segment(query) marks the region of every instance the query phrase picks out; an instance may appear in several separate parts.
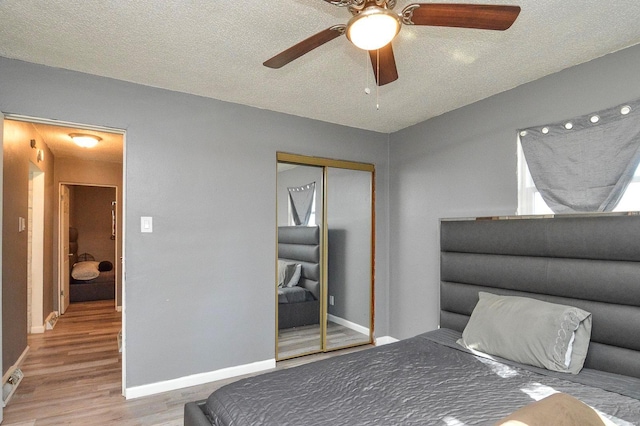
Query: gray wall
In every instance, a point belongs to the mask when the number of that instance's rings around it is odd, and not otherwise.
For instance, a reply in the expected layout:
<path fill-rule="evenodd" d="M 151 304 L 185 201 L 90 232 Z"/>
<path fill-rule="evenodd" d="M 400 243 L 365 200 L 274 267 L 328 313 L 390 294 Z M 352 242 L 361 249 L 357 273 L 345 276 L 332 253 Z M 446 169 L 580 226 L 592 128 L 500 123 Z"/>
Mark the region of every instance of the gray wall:
<path fill-rule="evenodd" d="M 557 73 L 411 127 L 390 135 L 390 285 L 390 334 L 400 339 L 435 328 L 438 324 L 439 272 L 439 218 L 514 214 L 517 206 L 516 149 L 516 129 L 557 121 L 612 106 L 640 97 L 640 46 L 636 46 Z"/>
<path fill-rule="evenodd" d="M 111 239 L 112 233 L 112 210 L 111 203 L 116 200 L 116 188 L 92 186 L 72 186 L 74 190 L 74 201 L 71 209 L 70 221 L 78 231 L 78 254 L 89 253 L 94 256 L 96 261 L 109 261 L 115 265 L 115 240 Z"/>
<path fill-rule="evenodd" d="M 4 268 L 2 276 L 2 329 L 3 345 L 2 358 L 3 374 L 14 365 L 27 347 L 27 291 L 28 229 L 18 233 L 19 217 L 28 219 L 29 181 L 29 164 L 32 163 L 45 173 L 44 236 L 43 289 L 44 293 L 42 311 L 43 319 L 53 311 L 53 256 L 52 251 L 53 239 L 51 221 L 52 217 L 51 212 L 54 197 L 53 186 L 54 157 L 46 144 L 30 124 L 7 120 L 4 124 L 3 139 L 3 201 L 2 264 Z M 44 150 L 44 159 L 41 163 L 36 160 L 37 150 L 30 147 L 30 139 L 35 139 L 37 148 Z"/>
<path fill-rule="evenodd" d="M 375 163 L 377 173 L 377 282 L 376 328 L 380 335 L 388 335 L 387 283 L 388 135 L 380 134 L 134 84 L 0 58 L 0 111 L 94 125 L 126 129 L 125 259 L 126 263 L 125 305 L 126 321 L 126 388 L 274 358 L 275 296 L 272 286 L 263 285 L 275 276 L 276 151 Z M 154 233 L 141 234 L 139 229 L 141 216 L 153 216 Z"/>

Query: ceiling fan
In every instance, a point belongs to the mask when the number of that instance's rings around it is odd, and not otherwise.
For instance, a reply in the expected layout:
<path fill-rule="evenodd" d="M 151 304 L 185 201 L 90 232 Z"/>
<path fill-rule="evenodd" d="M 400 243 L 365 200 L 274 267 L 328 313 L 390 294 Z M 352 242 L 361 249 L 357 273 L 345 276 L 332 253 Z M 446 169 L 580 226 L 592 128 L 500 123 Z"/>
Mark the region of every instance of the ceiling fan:
<path fill-rule="evenodd" d="M 425 3 L 411 4 L 405 7 L 400 14 L 392 11 L 396 4 L 396 0 L 323 0 L 338 7 L 347 7 L 352 16 L 347 24 L 334 25 L 310 37 L 265 61 L 263 65 L 270 68 L 280 68 L 316 48 L 344 34 L 354 45 L 369 52 L 378 87 L 394 81 L 398 78 L 397 69 L 391 42 L 399 32 L 402 25 L 415 25 L 453 27 L 494 30 L 506 30 L 513 24 L 520 11 L 520 6 L 469 4 Z"/>

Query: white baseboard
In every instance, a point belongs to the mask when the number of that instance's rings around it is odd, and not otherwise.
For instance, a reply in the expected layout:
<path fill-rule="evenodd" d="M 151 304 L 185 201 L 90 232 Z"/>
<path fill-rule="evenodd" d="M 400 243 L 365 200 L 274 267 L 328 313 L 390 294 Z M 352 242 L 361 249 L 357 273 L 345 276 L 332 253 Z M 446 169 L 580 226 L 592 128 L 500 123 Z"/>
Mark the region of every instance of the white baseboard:
<path fill-rule="evenodd" d="M 390 336 L 383 336 L 375 339 L 375 344 L 376 346 L 380 346 L 392 343 L 399 341 L 399 340 L 394 338 Z"/>
<path fill-rule="evenodd" d="M 24 350 L 23 352 L 14 365 L 8 368 L 6 373 L 3 375 L 2 380 L 2 384 L 6 383 L 6 382 L 13 371 L 19 368 L 22 364 L 27 355 L 28 352 L 30 348 L 28 345 Z"/>
<path fill-rule="evenodd" d="M 19 368 L 11 369 L 11 373 L 5 382 L 3 379 L 2 388 L 2 407 L 6 407 L 11 398 L 24 378 L 24 374 Z"/>
<path fill-rule="evenodd" d="M 197 374 L 155 383 L 133 387 L 125 388 L 124 394 L 126 399 L 132 399 L 184 388 L 203 384 L 248 374 L 255 373 L 276 368 L 276 363 L 275 359 L 271 359 L 248 364 L 231 367 L 209 372 Z"/>
<path fill-rule="evenodd" d="M 52 311 L 47 317 L 42 325 L 34 326 L 31 327 L 30 332 L 32 334 L 40 334 L 44 333 L 48 329 L 52 329 L 55 325 L 58 315 L 56 311 Z"/>
<path fill-rule="evenodd" d="M 49 314 L 45 320 L 44 324 L 45 330 L 52 330 L 55 326 L 59 317 L 59 313 L 58 311 L 54 311 Z"/>
<path fill-rule="evenodd" d="M 360 333 L 369 336 L 369 328 L 360 325 L 344 319 L 330 314 L 328 314 L 328 320 Z"/>
<path fill-rule="evenodd" d="M 45 324 L 38 326 L 32 326 L 30 330 L 30 334 L 41 334 L 45 332 L 46 326 L 46 322 Z"/>

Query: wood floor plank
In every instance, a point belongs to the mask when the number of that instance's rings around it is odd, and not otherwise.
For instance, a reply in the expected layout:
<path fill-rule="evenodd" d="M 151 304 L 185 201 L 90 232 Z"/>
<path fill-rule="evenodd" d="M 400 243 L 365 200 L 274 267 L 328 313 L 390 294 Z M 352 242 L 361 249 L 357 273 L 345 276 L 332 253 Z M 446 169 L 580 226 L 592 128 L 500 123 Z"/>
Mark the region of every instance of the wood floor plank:
<path fill-rule="evenodd" d="M 222 386 L 247 376 L 233 378 L 132 400 L 125 400 L 121 393 L 121 354 L 118 349 L 117 336 L 121 326 L 121 314 L 114 310 L 113 301 L 105 301 L 73 303 L 65 314 L 61 316 L 53 330 L 48 330 L 43 334 L 29 335 L 28 342 L 30 349 L 21 368 L 25 376 L 3 413 L 4 417 L 3 426 L 96 425 L 142 426 L 151 425 L 177 426 L 183 424 L 183 408 L 185 403 L 207 398 L 210 393 Z M 332 353 L 315 355 L 279 362 L 277 369 L 287 368 L 353 351 L 362 350 L 365 346 Z"/>

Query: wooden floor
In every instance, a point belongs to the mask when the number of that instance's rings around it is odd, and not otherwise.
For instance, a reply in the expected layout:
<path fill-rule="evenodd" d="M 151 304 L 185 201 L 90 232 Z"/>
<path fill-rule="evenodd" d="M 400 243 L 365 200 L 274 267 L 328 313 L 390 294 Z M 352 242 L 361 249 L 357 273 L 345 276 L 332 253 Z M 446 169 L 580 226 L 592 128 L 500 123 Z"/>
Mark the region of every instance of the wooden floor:
<path fill-rule="evenodd" d="M 283 359 L 302 354 L 309 353 L 320 350 L 321 345 L 320 330 L 320 325 L 305 326 L 279 330 L 278 343 L 278 355 L 279 359 Z M 327 348 L 336 348 L 345 347 L 369 341 L 369 335 L 365 335 L 336 323 L 329 321 L 327 325 Z"/>
<path fill-rule="evenodd" d="M 126 401 L 121 394 L 121 355 L 118 350 L 117 335 L 121 327 L 121 315 L 113 309 L 113 301 L 74 303 L 58 321 L 54 329 L 42 334 L 29 335 L 30 350 L 21 368 L 25 376 L 9 403 L 4 409 L 3 426 L 58 425 L 183 425 L 183 407 L 186 402 L 204 399 L 214 390 L 241 377 Z M 315 355 L 279 362 L 276 369 L 287 368 L 344 353 L 364 349 L 360 347 L 344 351 Z"/>

